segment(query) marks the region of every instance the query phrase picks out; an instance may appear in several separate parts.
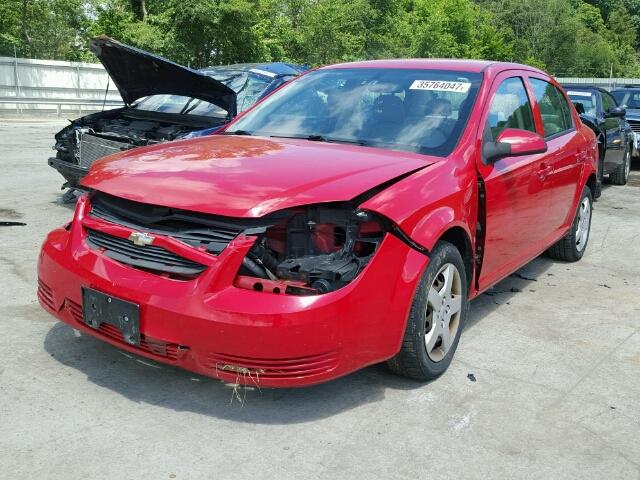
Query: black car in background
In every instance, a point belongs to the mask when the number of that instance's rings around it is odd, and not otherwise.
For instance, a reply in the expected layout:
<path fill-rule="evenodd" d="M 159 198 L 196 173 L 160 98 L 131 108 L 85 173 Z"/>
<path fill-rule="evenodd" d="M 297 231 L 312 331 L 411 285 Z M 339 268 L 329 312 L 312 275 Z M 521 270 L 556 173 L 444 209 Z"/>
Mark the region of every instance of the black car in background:
<path fill-rule="evenodd" d="M 583 85 L 563 85 L 569 97 L 575 106 L 583 122 L 591 128 L 596 135 L 600 156 L 598 168 L 598 185 L 593 196 L 598 197 L 601 193 L 601 186 L 605 175 L 609 176 L 610 183 L 617 185 L 626 185 L 630 171 L 631 155 L 634 144 L 634 136 L 625 119 L 625 109 L 619 106 L 612 94 L 602 88 Z"/>
<path fill-rule="evenodd" d="M 636 158 L 640 157 L 640 85 L 629 85 L 624 87 L 612 90 L 611 93 L 621 107 L 625 108 L 626 112 L 626 119 L 634 133 L 634 146 L 631 157 Z"/>
<path fill-rule="evenodd" d="M 63 188 L 70 188 L 63 197 L 63 201 L 74 201 L 76 188 L 95 160 L 116 152 L 152 144 L 213 134 L 241 112 L 245 110 L 283 84 L 299 75 L 308 68 L 285 63 L 244 64 L 210 67 L 196 71 L 150 53 L 116 41 L 106 36 L 93 38 L 89 46 L 106 69 L 125 103 L 125 107 L 90 114 L 76 119 L 55 135 L 55 157 L 49 158 L 48 163 L 66 179 Z"/>

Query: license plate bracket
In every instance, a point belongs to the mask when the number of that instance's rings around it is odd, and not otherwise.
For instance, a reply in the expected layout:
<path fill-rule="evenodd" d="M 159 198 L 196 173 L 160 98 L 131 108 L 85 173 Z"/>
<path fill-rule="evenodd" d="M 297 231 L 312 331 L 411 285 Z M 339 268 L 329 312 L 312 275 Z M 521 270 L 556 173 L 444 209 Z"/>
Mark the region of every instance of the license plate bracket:
<path fill-rule="evenodd" d="M 97 330 L 104 323 L 111 325 L 119 329 L 122 333 L 123 339 L 127 344 L 134 345 L 140 345 L 141 338 L 140 329 L 140 324 L 139 305 L 112 296 L 87 287 L 82 287 L 83 315 L 83 321 L 90 327 Z"/>

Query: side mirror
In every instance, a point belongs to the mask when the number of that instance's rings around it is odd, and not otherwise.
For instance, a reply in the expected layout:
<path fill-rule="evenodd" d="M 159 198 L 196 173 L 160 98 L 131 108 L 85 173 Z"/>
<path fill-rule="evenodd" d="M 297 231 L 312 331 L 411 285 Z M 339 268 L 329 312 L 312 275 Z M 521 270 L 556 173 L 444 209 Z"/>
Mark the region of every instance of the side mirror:
<path fill-rule="evenodd" d="M 609 118 L 614 117 L 624 117 L 626 114 L 626 110 L 622 107 L 612 107 L 605 113 L 605 117 Z"/>
<path fill-rule="evenodd" d="M 494 162 L 502 158 L 512 156 L 522 156 L 547 152 L 547 145 L 543 138 L 536 133 L 520 129 L 506 128 L 498 137 L 496 141 L 487 141 L 483 146 L 483 157 L 486 162 Z"/>

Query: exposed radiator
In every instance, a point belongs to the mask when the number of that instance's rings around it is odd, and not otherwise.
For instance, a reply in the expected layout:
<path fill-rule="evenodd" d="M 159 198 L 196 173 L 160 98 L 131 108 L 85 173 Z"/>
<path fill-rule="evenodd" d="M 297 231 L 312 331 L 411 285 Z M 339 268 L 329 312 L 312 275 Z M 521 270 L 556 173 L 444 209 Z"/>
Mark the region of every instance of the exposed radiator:
<path fill-rule="evenodd" d="M 83 133 L 80 140 L 80 166 L 88 169 L 92 164 L 96 160 L 111 154 L 126 150 L 132 147 L 128 143 L 109 140 L 91 134 Z"/>

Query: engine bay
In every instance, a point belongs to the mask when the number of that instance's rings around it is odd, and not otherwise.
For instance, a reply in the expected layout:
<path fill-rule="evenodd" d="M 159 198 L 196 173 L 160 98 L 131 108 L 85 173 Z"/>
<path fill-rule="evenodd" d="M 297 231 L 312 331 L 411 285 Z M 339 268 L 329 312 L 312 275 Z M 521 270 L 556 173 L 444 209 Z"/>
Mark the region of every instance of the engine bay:
<path fill-rule="evenodd" d="M 126 107 L 115 111 L 102 112 L 84 117 L 72 122 L 69 126 L 59 132 L 56 136 L 56 144 L 54 148 L 57 152 L 58 158 L 87 168 L 96 159 L 116 151 L 175 140 L 183 137 L 191 132 L 216 126 L 224 123 L 224 119 L 199 117 L 193 118 L 185 118 L 179 115 L 137 111 Z M 89 156 L 89 160 L 81 158 L 81 146 L 85 135 L 91 136 L 91 142 L 99 147 Z"/>

